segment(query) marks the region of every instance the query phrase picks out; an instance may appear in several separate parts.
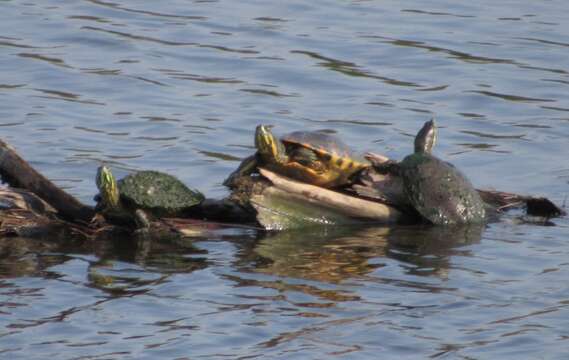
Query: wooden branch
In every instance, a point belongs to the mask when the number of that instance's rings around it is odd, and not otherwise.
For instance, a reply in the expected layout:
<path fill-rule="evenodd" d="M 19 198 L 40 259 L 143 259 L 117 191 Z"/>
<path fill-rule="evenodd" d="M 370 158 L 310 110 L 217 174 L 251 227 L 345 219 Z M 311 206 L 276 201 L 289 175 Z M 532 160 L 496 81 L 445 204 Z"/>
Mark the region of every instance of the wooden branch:
<path fill-rule="evenodd" d="M 402 218 L 401 212 L 392 207 L 381 203 L 369 201 L 319 187 L 295 181 L 278 175 L 263 168 L 259 168 L 260 173 L 272 182 L 275 187 L 296 196 L 306 201 L 330 208 L 341 213 L 354 218 L 371 219 L 385 223 L 394 223 L 398 221 Z"/>
<path fill-rule="evenodd" d="M 56 209 L 61 217 L 67 220 L 74 221 L 82 221 L 87 222 L 93 217 L 94 213 L 93 208 L 85 205 L 69 194 L 58 187 L 28 164 L 24 159 L 20 157 L 12 147 L 0 140 L 0 174 L 5 182 L 11 186 L 25 189 L 37 195 Z"/>

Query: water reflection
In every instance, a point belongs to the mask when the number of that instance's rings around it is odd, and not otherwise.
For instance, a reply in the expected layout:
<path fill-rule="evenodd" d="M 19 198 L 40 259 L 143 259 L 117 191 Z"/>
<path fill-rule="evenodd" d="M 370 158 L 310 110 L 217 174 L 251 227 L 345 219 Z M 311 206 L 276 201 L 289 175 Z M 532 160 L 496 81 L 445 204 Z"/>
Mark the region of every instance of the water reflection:
<path fill-rule="evenodd" d="M 112 238 L 95 241 L 66 238 L 55 238 L 45 239 L 17 237 L 13 238 L 7 238 L 0 242 L 0 278 L 8 278 L 26 276 L 42 276 L 50 267 L 63 264 L 80 256 L 84 260 L 89 262 L 89 268 L 94 270 L 89 279 L 95 287 L 105 284 L 114 283 L 113 274 L 107 274 L 103 277 L 98 275 L 97 269 L 120 262 L 134 264 L 142 270 L 149 271 L 156 271 L 161 274 L 178 273 L 188 273 L 207 266 L 205 251 L 195 247 L 192 240 L 177 237 L 156 239 L 145 237 L 132 237 L 115 234 Z M 91 260 L 87 260 L 82 255 L 88 255 Z"/>
<path fill-rule="evenodd" d="M 381 278 L 381 268 L 387 259 L 392 259 L 402 263 L 406 273 L 414 275 L 446 277 L 451 256 L 458 253 L 464 255 L 468 253 L 458 248 L 480 241 L 483 225 L 459 228 L 423 227 L 402 227 L 398 228 L 374 227 L 355 229 L 348 227 L 320 228 L 309 231 L 290 231 L 268 234 L 252 247 L 243 253 L 239 262 L 240 266 L 249 267 L 254 271 L 267 274 L 336 283 L 374 273 Z"/>

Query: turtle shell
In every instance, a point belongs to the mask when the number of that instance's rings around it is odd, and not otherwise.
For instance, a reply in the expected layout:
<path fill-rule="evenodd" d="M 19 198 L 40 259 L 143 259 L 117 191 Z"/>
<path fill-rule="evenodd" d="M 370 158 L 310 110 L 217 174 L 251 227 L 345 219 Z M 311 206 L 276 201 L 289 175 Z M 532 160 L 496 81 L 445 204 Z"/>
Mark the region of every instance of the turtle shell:
<path fill-rule="evenodd" d="M 421 215 L 435 225 L 449 225 L 481 222 L 485 221 L 485 205 L 480 196 L 466 177 L 456 168 L 451 164 L 429 154 L 423 153 L 416 153 L 406 157 L 401 163 L 400 171 L 403 181 L 403 188 L 410 202 Z"/>
<path fill-rule="evenodd" d="M 189 188 L 177 178 L 171 175 L 155 171 L 141 171 L 129 175 L 119 181 L 118 184 L 121 200 L 127 207 L 147 210 L 158 216 L 174 216 L 200 203 L 204 200 L 204 196 L 199 192 Z"/>
<path fill-rule="evenodd" d="M 282 137 L 281 140 L 287 149 L 287 153 L 291 153 L 291 148 L 298 146 L 311 150 L 316 156 L 319 161 L 324 165 L 319 174 L 315 174 L 308 172 L 308 170 L 298 166 L 294 168 L 296 177 L 307 182 L 326 187 L 331 187 L 345 184 L 352 175 L 364 168 L 369 167 L 369 164 L 357 158 L 348 146 L 336 137 L 322 132 L 296 131 Z M 290 160 L 294 161 L 294 157 Z"/>

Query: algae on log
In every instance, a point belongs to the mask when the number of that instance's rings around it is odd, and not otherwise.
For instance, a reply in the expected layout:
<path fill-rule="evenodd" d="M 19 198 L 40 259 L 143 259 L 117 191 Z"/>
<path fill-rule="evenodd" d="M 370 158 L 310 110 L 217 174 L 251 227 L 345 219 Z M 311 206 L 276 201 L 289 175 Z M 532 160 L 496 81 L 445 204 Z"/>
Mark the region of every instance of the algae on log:
<path fill-rule="evenodd" d="M 290 229 L 318 225 L 341 225 L 366 223 L 385 224 L 393 224 L 401 221 L 404 216 L 401 212 L 390 206 L 378 202 L 374 202 L 351 196 L 316 186 L 299 182 L 276 174 L 260 167 L 259 172 L 271 182 L 272 186 L 267 186 L 258 194 L 251 194 L 250 202 L 257 212 L 257 221 L 268 230 L 277 230 Z"/>

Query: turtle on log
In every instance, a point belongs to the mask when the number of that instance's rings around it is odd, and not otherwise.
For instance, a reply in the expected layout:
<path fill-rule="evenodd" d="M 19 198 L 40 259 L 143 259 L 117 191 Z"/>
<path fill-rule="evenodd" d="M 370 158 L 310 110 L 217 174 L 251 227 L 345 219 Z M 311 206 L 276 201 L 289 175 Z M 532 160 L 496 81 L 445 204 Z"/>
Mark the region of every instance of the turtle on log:
<path fill-rule="evenodd" d="M 414 144 L 414 153 L 407 156 L 400 162 L 386 162 L 374 165 L 377 171 L 400 176 L 403 183 L 403 192 L 409 203 L 423 218 L 435 225 L 455 225 L 471 223 L 483 223 L 486 219 L 486 205 L 469 180 L 453 165 L 438 158 L 431 153 L 437 139 L 437 129 L 434 119 L 426 122 L 416 136 Z"/>
<path fill-rule="evenodd" d="M 370 167 L 369 163 L 356 157 L 350 148 L 335 136 L 321 132 L 313 131 L 296 131 L 288 134 L 279 139 L 273 134 L 268 126 L 260 125 L 256 127 L 255 138 L 255 146 L 257 150 L 256 154 L 245 159 L 236 171 L 231 174 L 223 184 L 230 187 L 236 178 L 251 174 L 259 165 L 279 174 L 310 184 L 328 188 L 339 187 L 350 183 L 354 175 L 366 168 Z"/>

